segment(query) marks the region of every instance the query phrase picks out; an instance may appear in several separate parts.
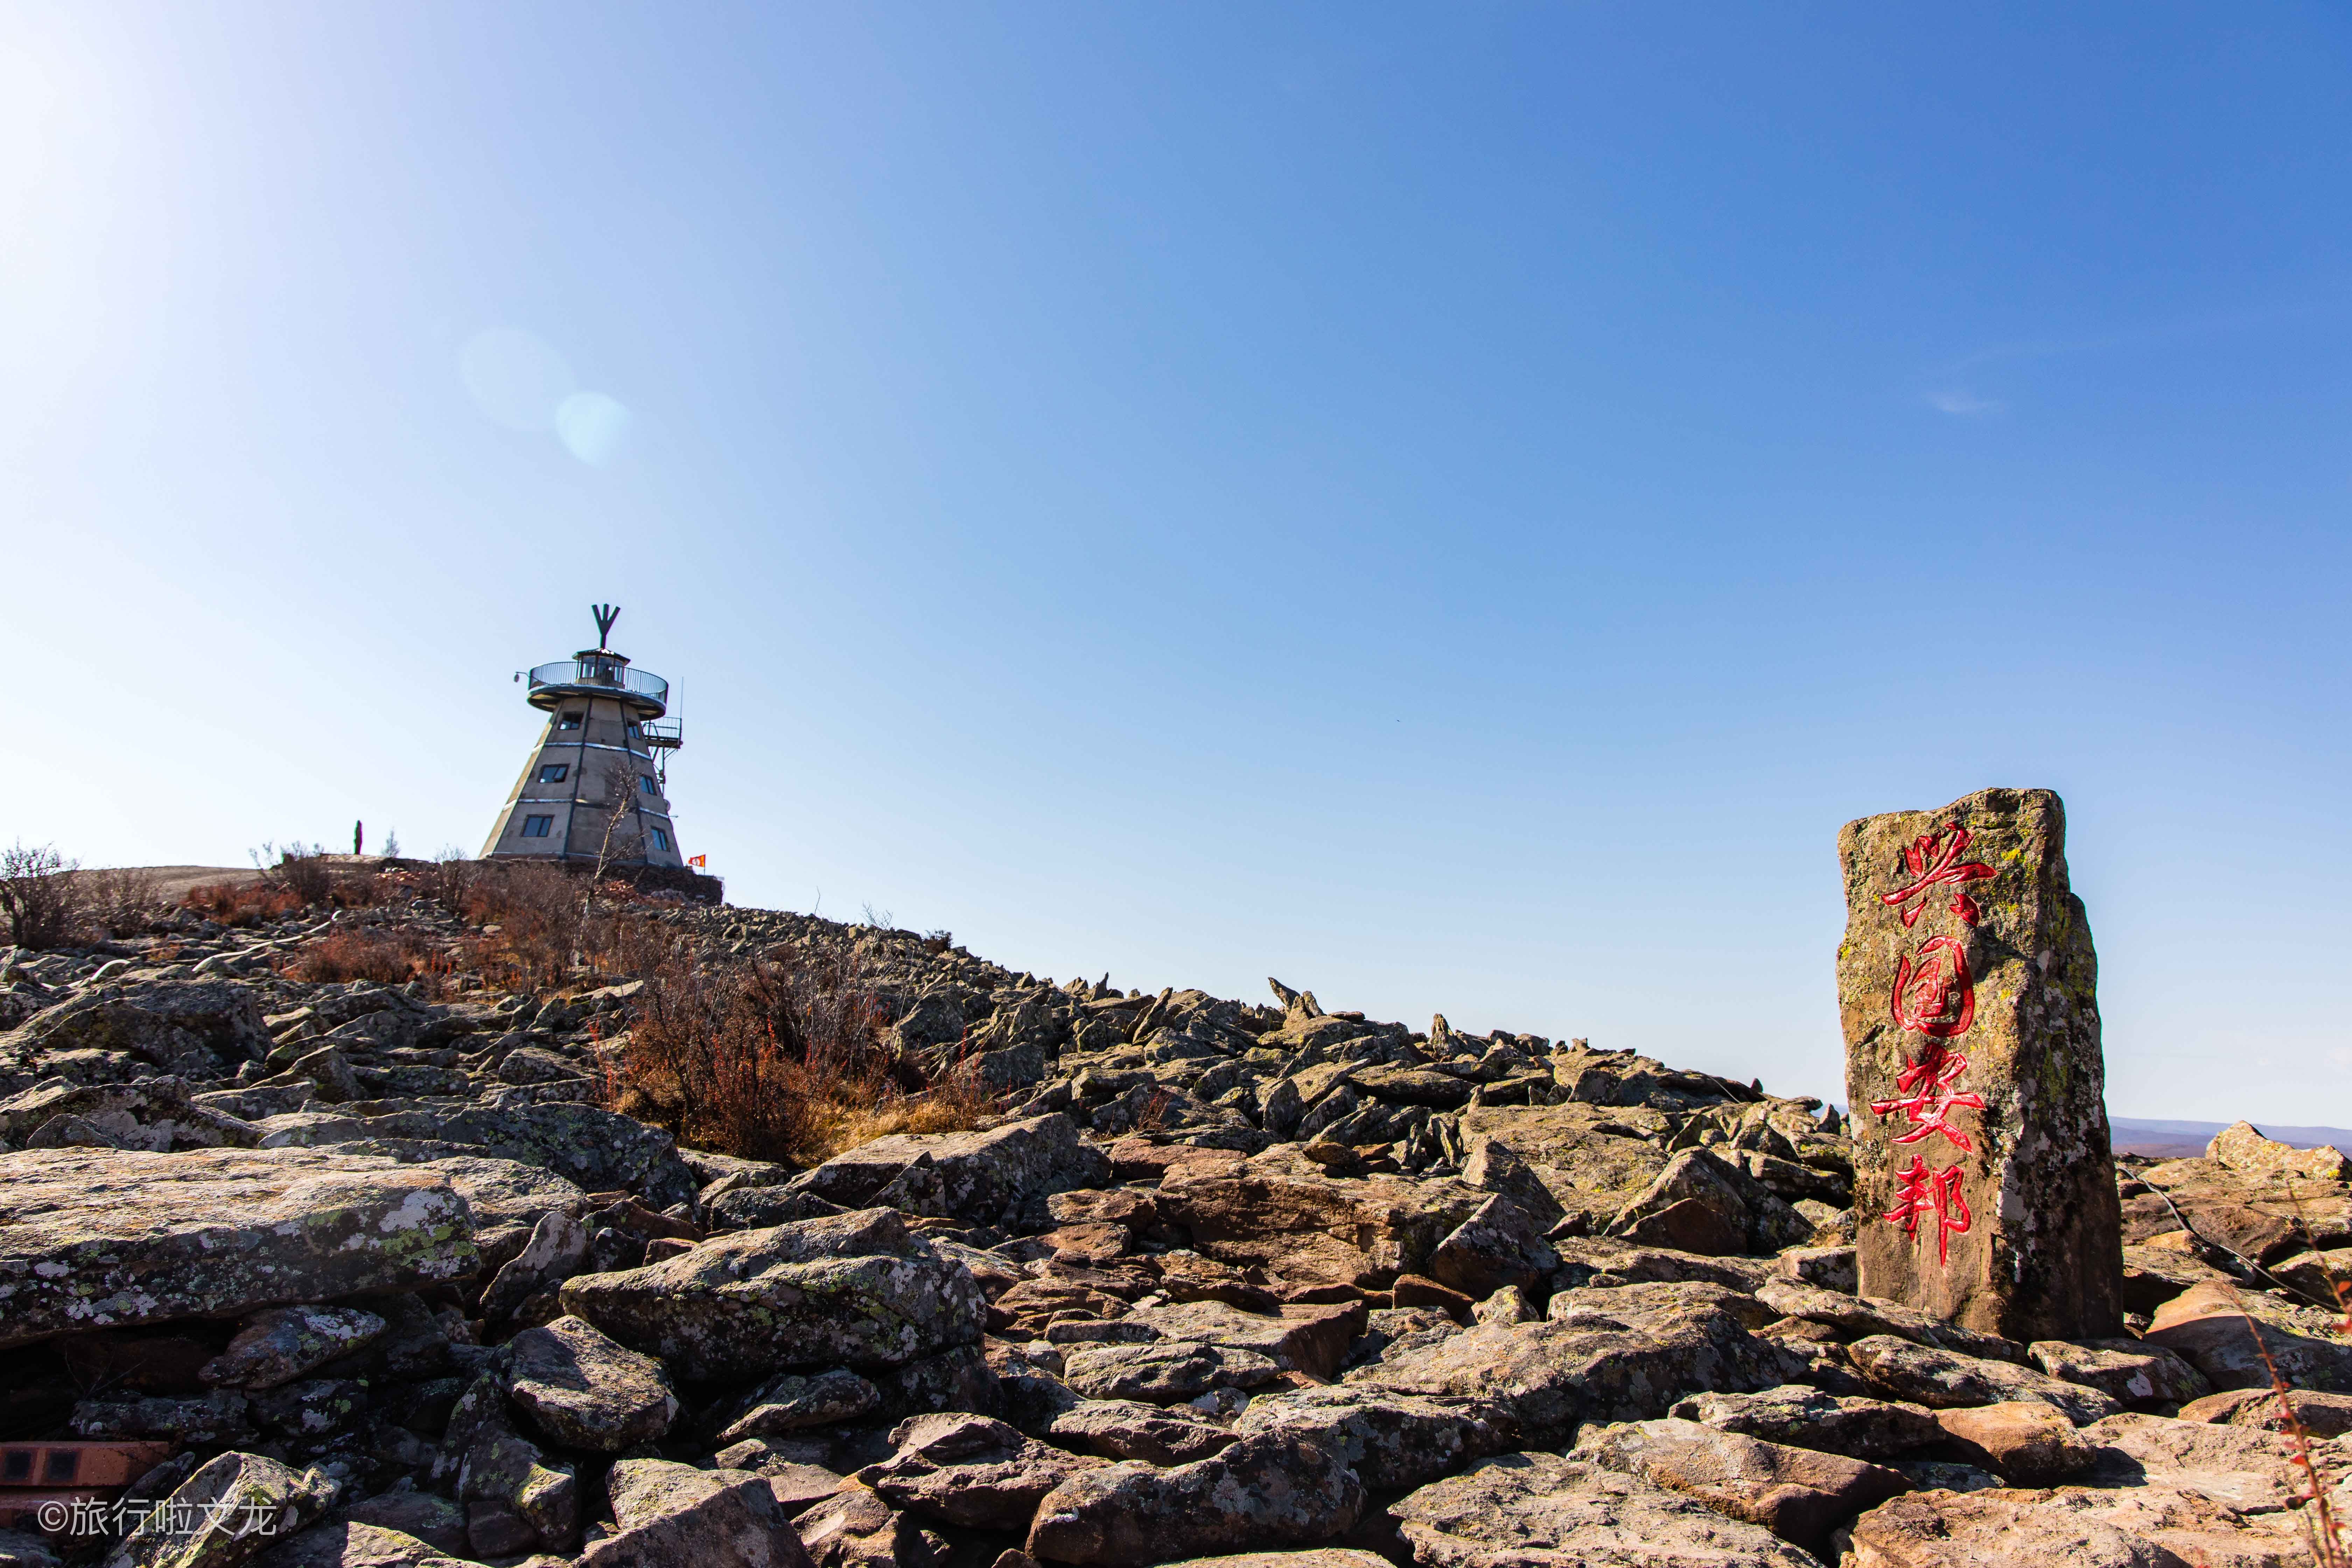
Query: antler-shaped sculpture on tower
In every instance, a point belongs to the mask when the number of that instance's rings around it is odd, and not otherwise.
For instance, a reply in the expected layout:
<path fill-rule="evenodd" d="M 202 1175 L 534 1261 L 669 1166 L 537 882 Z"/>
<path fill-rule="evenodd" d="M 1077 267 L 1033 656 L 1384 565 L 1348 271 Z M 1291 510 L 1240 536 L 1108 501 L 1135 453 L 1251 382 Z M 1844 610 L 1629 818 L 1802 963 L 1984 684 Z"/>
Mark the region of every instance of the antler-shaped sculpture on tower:
<path fill-rule="evenodd" d="M 598 649 L 605 649 L 611 628 L 617 620 L 621 606 L 600 605 L 591 606 L 599 632 Z"/>

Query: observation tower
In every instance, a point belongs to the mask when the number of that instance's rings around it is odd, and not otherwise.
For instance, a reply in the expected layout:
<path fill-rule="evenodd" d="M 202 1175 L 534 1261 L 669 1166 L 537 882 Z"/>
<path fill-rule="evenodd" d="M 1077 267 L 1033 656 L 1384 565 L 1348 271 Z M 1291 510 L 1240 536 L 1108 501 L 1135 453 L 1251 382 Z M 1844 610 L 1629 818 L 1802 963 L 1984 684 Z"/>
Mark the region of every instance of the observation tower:
<path fill-rule="evenodd" d="M 550 718 L 482 851 L 484 858 L 536 859 L 587 865 L 683 867 L 666 786 L 667 760 L 682 743 L 680 723 L 668 719 L 669 685 L 606 647 L 619 606 L 593 606 L 600 640 L 595 647 L 517 675 L 528 682 L 527 701 Z"/>

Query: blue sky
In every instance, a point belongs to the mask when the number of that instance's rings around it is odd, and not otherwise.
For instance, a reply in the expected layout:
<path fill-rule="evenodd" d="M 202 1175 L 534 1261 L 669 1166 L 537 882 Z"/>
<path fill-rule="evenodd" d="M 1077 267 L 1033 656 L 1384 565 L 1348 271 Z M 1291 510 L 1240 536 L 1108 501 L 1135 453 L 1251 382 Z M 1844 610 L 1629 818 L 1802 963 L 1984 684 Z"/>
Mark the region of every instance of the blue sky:
<path fill-rule="evenodd" d="M 625 605 L 615 644 L 682 685 L 688 744 L 672 773 L 681 836 L 748 902 L 855 916 L 866 904 L 1036 973 L 1261 995 L 1266 973 L 1376 1015 L 1569 1036 L 1842 1099 L 1831 961 L 1843 917 L 1832 846 L 1843 821 L 2004 783 L 2059 788 L 2102 957 L 2111 1107 L 2122 1115 L 2352 1121 L 2352 1041 L 2344 1024 L 2347 512 L 2352 489 L 2347 21 L 2328 7 L 1402 6 L 109 5 L 0 6 L 0 646 L 20 699 L 0 829 L 100 863 L 240 862 L 254 844 L 394 829 L 411 852 L 479 844 L 535 731 L 509 673 L 588 643 L 591 600 Z"/>

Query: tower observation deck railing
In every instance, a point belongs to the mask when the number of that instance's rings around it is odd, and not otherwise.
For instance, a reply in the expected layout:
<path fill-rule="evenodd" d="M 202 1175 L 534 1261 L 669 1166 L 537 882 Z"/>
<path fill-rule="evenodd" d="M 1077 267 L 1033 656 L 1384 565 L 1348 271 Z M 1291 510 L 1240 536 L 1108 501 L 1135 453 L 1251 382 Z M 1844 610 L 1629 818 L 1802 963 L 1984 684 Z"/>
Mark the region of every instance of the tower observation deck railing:
<path fill-rule="evenodd" d="M 591 691 L 602 690 L 628 695 L 667 710 L 669 683 L 661 678 L 629 667 L 620 660 L 589 658 L 556 661 L 531 668 L 527 674 L 529 692 L 535 698 L 543 688 Z"/>

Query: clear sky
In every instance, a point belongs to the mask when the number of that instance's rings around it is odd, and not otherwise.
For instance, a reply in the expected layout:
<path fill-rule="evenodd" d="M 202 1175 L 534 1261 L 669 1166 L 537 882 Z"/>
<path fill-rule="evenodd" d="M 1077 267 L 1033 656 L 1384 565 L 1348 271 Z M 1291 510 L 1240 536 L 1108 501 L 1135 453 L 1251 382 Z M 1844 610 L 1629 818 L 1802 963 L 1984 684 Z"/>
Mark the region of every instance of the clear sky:
<path fill-rule="evenodd" d="M 745 902 L 854 917 L 866 905 L 1040 973 L 1262 997 L 1267 973 L 1374 1016 L 1539 1031 L 1842 1099 L 1832 963 L 1843 916 L 1832 841 L 1843 821 L 2004 784 L 2060 789 L 2101 955 L 2111 1107 L 2122 1115 L 2352 1122 L 2347 1008 L 2347 512 L 2352 502 L 2352 22 L 2324 5 L 2009 6 L 98 4 L 0 6 L 0 650 L 18 707 L 0 778 L 0 837 L 52 842 L 88 863 L 242 862 L 253 845 L 395 829 L 409 852 L 479 846 L 536 731 L 510 673 L 592 643 L 591 601 L 624 605 L 614 645 L 681 684 L 688 744 L 671 771 L 680 836 Z"/>

